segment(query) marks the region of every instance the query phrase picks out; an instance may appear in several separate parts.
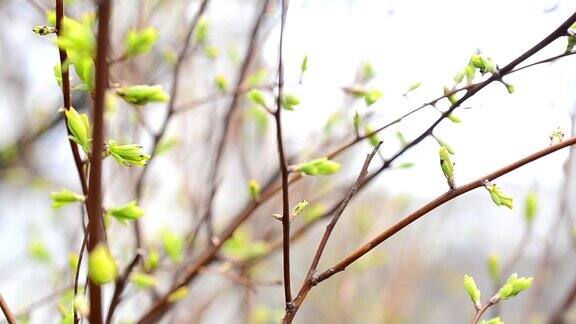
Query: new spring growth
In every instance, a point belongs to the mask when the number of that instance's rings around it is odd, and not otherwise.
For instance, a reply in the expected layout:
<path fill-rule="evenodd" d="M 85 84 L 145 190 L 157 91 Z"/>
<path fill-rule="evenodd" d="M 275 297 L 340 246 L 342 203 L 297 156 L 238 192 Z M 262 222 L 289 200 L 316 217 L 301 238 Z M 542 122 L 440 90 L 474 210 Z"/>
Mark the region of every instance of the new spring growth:
<path fill-rule="evenodd" d="M 443 146 L 441 146 L 439 150 L 440 163 L 441 167 L 450 189 L 452 190 L 455 188 L 454 177 L 454 164 L 451 159 L 451 154 L 447 148 Z"/>
<path fill-rule="evenodd" d="M 484 320 L 480 323 L 483 324 L 505 324 L 504 321 L 502 321 L 500 317 L 495 317 L 488 320 Z"/>
<path fill-rule="evenodd" d="M 498 300 L 499 299 L 505 300 L 514 297 L 523 291 L 529 288 L 532 284 L 533 278 L 531 277 L 520 277 L 519 279 L 516 273 L 513 273 L 509 278 L 506 283 L 498 292 L 494 297 Z"/>
<path fill-rule="evenodd" d="M 562 128 L 561 127 L 557 127 L 551 134 L 549 137 L 550 139 L 550 145 L 552 145 L 560 143 L 563 139 L 565 135 L 565 134 Z"/>
<path fill-rule="evenodd" d="M 302 60 L 301 64 L 300 65 L 300 70 L 301 74 L 305 74 L 303 73 L 306 72 L 308 68 L 308 55 L 305 55 Z"/>
<path fill-rule="evenodd" d="M 118 268 L 114 259 L 105 244 L 101 243 L 91 251 L 89 258 L 89 276 L 91 280 L 95 283 L 99 285 L 105 284 L 113 281 L 117 278 L 118 274 Z"/>
<path fill-rule="evenodd" d="M 302 172 L 303 174 L 310 175 L 330 175 L 336 173 L 340 168 L 340 164 L 336 162 L 329 160 L 325 157 L 322 157 L 306 162 L 293 166 L 289 169 L 296 171 Z"/>
<path fill-rule="evenodd" d="M 138 288 L 142 290 L 146 290 L 154 287 L 158 284 L 156 278 L 151 275 L 145 273 L 139 272 L 135 272 L 130 275 L 130 281 Z"/>
<path fill-rule="evenodd" d="M 70 139 L 82 147 L 85 153 L 89 154 L 91 147 L 91 129 L 88 117 L 88 115 L 84 113 L 80 114 L 72 107 L 69 109 L 64 111 L 68 128 L 69 128 L 71 134 L 69 137 Z"/>
<path fill-rule="evenodd" d="M 131 29 L 127 34 L 125 42 L 125 57 L 130 58 L 140 54 L 144 54 L 150 51 L 157 41 L 159 37 L 159 32 L 157 28 L 151 27 L 147 27 L 139 30 Z"/>
<path fill-rule="evenodd" d="M 217 88 L 222 92 L 224 92 L 228 90 L 229 86 L 229 82 L 227 78 L 222 74 L 220 74 L 216 76 L 214 82 Z"/>
<path fill-rule="evenodd" d="M 184 286 L 180 287 L 168 295 L 167 300 L 170 303 L 179 301 L 185 298 L 188 294 L 188 288 Z"/>
<path fill-rule="evenodd" d="M 383 95 L 383 94 L 380 90 L 376 89 L 370 89 L 366 91 L 364 95 L 364 100 L 367 106 L 370 106 L 380 99 Z"/>
<path fill-rule="evenodd" d="M 253 179 L 248 182 L 249 191 L 252 199 L 256 201 L 258 201 L 260 198 L 261 191 L 261 187 L 259 183 L 255 180 Z"/>
<path fill-rule="evenodd" d="M 308 201 L 304 200 L 302 200 L 292 209 L 291 218 L 291 222 L 292 220 L 292 219 L 298 216 L 308 207 L 310 203 Z"/>
<path fill-rule="evenodd" d="M 568 38 L 568 43 L 566 48 L 565 53 L 570 53 L 576 45 L 576 24 L 574 24 L 567 30 Z"/>
<path fill-rule="evenodd" d="M 485 180 L 484 185 L 485 187 L 489 192 L 492 199 L 497 206 L 505 206 L 511 209 L 513 208 L 513 198 L 510 196 L 504 193 L 496 184 L 492 184 Z"/>
<path fill-rule="evenodd" d="M 358 131 L 362 122 L 362 119 L 359 113 L 356 111 L 353 117 L 353 123 L 355 131 L 358 133 Z"/>
<path fill-rule="evenodd" d="M 375 147 L 379 145 L 380 141 L 380 139 L 376 133 L 375 134 L 375 130 L 371 125 L 367 124 L 366 126 L 365 124 L 364 131 L 365 135 L 368 136 L 368 140 L 371 145 Z"/>
<path fill-rule="evenodd" d="M 119 145 L 113 140 L 109 140 L 106 144 L 106 155 L 110 155 L 120 164 L 127 167 L 138 166 L 145 166 L 147 162 L 151 157 L 149 154 L 142 152 L 142 146 L 135 144 L 131 144 Z"/>
<path fill-rule="evenodd" d="M 57 192 L 53 192 L 49 195 L 52 201 L 51 208 L 57 209 L 74 202 L 84 202 L 85 198 L 83 195 L 77 194 L 65 188 Z"/>
<path fill-rule="evenodd" d="M 74 297 L 73 304 L 74 309 L 82 316 L 88 316 L 89 312 L 89 305 L 86 296 L 82 294 L 79 294 Z"/>
<path fill-rule="evenodd" d="M 491 58 L 486 58 L 479 54 L 480 53 L 474 53 L 470 59 L 469 66 L 472 66 L 477 69 L 480 70 L 481 74 L 483 75 L 487 73 L 494 73 L 497 71 L 497 67 L 494 63 Z"/>
<path fill-rule="evenodd" d="M 184 248 L 184 240 L 181 236 L 176 234 L 173 232 L 165 229 L 162 233 L 162 242 L 165 252 L 174 263 L 179 263 L 182 259 Z"/>
<path fill-rule="evenodd" d="M 525 199 L 525 203 L 524 214 L 525 220 L 528 226 L 530 226 L 533 224 L 537 214 L 538 210 L 538 197 L 536 192 L 534 191 L 530 191 L 527 195 Z"/>
<path fill-rule="evenodd" d="M 291 94 L 284 94 L 282 100 L 282 107 L 287 110 L 292 111 L 294 110 L 294 106 L 296 106 L 300 104 L 300 100 L 295 96 Z"/>
<path fill-rule="evenodd" d="M 155 102 L 165 102 L 169 100 L 170 96 L 163 90 L 162 86 L 158 85 L 153 86 L 145 85 L 132 85 L 134 86 L 120 87 L 116 89 L 116 94 L 123 99 L 129 103 L 135 105 L 144 105 L 148 103 Z"/>
<path fill-rule="evenodd" d="M 476 309 L 480 309 L 481 307 L 481 300 L 480 302 L 481 293 L 477 287 L 476 283 L 472 277 L 466 274 L 465 276 L 464 274 L 464 286 L 467 292 L 474 304 Z"/>
<path fill-rule="evenodd" d="M 206 42 L 208 36 L 209 28 L 209 23 L 206 17 L 202 16 L 204 17 L 201 17 L 195 29 L 194 34 L 194 38 L 197 43 L 202 44 Z"/>
<path fill-rule="evenodd" d="M 490 277 L 494 282 L 498 282 L 500 280 L 501 274 L 501 269 L 499 256 L 496 254 L 492 254 L 488 256 L 486 263 L 488 271 Z"/>
<path fill-rule="evenodd" d="M 55 27 L 51 27 L 42 25 L 38 25 L 38 26 L 33 27 L 33 32 L 39 35 L 43 36 L 48 35 L 52 33 L 56 33 L 56 31 Z"/>
<path fill-rule="evenodd" d="M 81 22 L 64 16 L 62 24 L 62 29 L 57 39 L 57 43 L 58 47 L 66 50 L 70 64 L 74 65 L 76 73 L 83 83 L 79 88 L 85 90 L 92 91 L 94 83 L 95 67 L 93 59 L 96 52 L 96 40 L 92 29 L 94 20 L 94 16 L 86 15 Z"/>
<path fill-rule="evenodd" d="M 121 222 L 125 222 L 138 219 L 144 215 L 144 209 L 138 206 L 135 200 L 124 205 L 117 207 L 113 207 L 106 209 L 106 213 Z"/>
<path fill-rule="evenodd" d="M 247 94 L 248 99 L 249 99 L 256 104 L 260 105 L 264 108 L 268 109 L 268 106 L 266 98 L 262 91 L 261 91 L 257 89 L 251 89 Z"/>
<path fill-rule="evenodd" d="M 453 90 L 451 90 L 447 87 L 445 85 L 443 92 L 444 94 L 447 98 L 451 104 L 452 105 L 454 105 L 458 100 L 456 96 L 453 92 Z"/>

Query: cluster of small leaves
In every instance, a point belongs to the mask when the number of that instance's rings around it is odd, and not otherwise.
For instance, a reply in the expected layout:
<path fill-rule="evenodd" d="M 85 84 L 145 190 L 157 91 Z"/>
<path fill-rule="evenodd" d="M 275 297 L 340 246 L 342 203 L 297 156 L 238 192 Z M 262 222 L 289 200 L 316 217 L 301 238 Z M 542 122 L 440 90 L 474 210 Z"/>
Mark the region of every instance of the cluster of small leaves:
<path fill-rule="evenodd" d="M 161 238 L 163 246 L 166 253 L 173 263 L 178 263 L 182 260 L 184 248 L 184 239 L 182 236 L 175 233 L 167 229 L 162 232 Z"/>
<path fill-rule="evenodd" d="M 149 52 L 154 45 L 157 41 L 159 37 L 159 32 L 157 28 L 151 27 L 147 27 L 139 30 L 131 29 L 126 37 L 125 44 L 125 54 L 124 54 L 126 58 L 131 58 L 135 56 Z"/>
<path fill-rule="evenodd" d="M 135 166 L 145 166 L 147 162 L 151 157 L 150 155 L 143 152 L 142 150 L 142 146 L 138 144 L 129 144 L 119 145 L 113 140 L 109 140 L 106 144 L 106 155 L 110 155 L 120 164 L 127 167 Z"/>
<path fill-rule="evenodd" d="M 84 113 L 80 114 L 72 107 L 69 109 L 64 111 L 66 118 L 67 125 L 71 135 L 68 137 L 73 141 L 82 147 L 82 148 L 86 154 L 89 154 L 91 150 L 92 135 L 92 131 L 88 117 L 88 115 Z"/>
<path fill-rule="evenodd" d="M 485 182 L 484 186 L 488 191 L 494 203 L 498 206 L 505 206 L 512 210 L 513 207 L 513 198 L 502 191 L 502 189 L 495 184 L 492 184 L 488 182 Z"/>
<path fill-rule="evenodd" d="M 150 103 L 157 102 L 159 103 L 166 102 L 170 99 L 170 96 L 164 91 L 162 86 L 158 85 L 153 86 L 147 85 L 131 85 L 133 86 L 120 87 L 116 89 L 116 94 L 127 102 L 133 105 L 140 106 Z"/>
<path fill-rule="evenodd" d="M 64 17 L 62 23 L 62 28 L 57 39 L 57 45 L 68 53 L 68 63 L 73 65 L 78 76 L 82 80 L 83 85 L 80 89 L 86 90 L 91 92 L 93 91 L 95 70 L 94 59 L 96 52 L 96 41 L 93 31 L 94 15 L 85 15 L 80 22 L 68 17 Z M 64 68 L 68 68 L 65 64 Z"/>
<path fill-rule="evenodd" d="M 332 161 L 325 157 L 314 159 L 313 160 L 296 165 L 291 167 L 292 170 L 300 172 L 304 174 L 313 176 L 320 175 L 330 175 L 336 173 L 341 167 L 339 163 Z"/>
<path fill-rule="evenodd" d="M 576 24 L 575 22 L 567 31 L 568 39 L 567 46 L 565 52 L 566 53 L 570 53 L 576 45 Z"/>
<path fill-rule="evenodd" d="M 253 179 L 249 181 L 248 185 L 251 198 L 256 201 L 260 199 L 261 190 L 261 186 L 260 185 L 256 180 Z"/>
<path fill-rule="evenodd" d="M 52 201 L 52 208 L 57 209 L 74 202 L 85 202 L 85 196 L 75 193 L 65 188 L 64 188 L 57 192 L 53 192 L 49 195 Z"/>
<path fill-rule="evenodd" d="M 495 304 L 503 300 L 509 299 L 516 296 L 523 291 L 527 289 L 531 286 L 533 279 L 530 277 L 518 277 L 516 272 L 509 277 L 507 281 L 499 290 L 496 294 L 489 299 L 487 307 Z M 474 304 L 475 309 L 478 311 L 482 308 L 481 297 L 481 293 L 472 277 L 468 275 L 464 275 L 464 287 L 468 295 Z M 481 323 L 503 323 L 499 316 L 483 322 Z"/>
<path fill-rule="evenodd" d="M 124 205 L 116 207 L 111 207 L 106 210 L 106 214 L 113 217 L 124 224 L 125 222 L 138 219 L 144 215 L 144 209 L 138 206 L 135 201 L 131 201 Z"/>
<path fill-rule="evenodd" d="M 268 249 L 268 245 L 265 241 L 255 240 L 252 239 L 247 231 L 243 229 L 238 229 L 231 238 L 224 243 L 223 248 L 223 252 L 230 257 L 238 260 L 242 260 L 260 256 L 264 254 Z"/>

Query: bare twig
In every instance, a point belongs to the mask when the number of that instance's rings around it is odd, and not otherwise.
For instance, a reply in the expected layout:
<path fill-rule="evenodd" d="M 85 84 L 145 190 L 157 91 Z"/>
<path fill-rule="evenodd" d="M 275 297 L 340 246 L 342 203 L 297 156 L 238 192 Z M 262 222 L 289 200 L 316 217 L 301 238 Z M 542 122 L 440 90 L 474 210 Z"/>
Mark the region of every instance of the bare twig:
<path fill-rule="evenodd" d="M 286 312 L 283 323 L 291 323 L 301 303 L 313 285 L 317 268 L 327 243 L 340 217 L 360 187 L 368 173 L 368 169 L 373 158 L 376 154 L 382 142 L 380 142 L 366 158 L 362 168 L 353 186 L 352 186 L 334 214 L 331 221 L 327 226 L 318 247 L 312 262 L 305 280 L 301 286 L 300 290 L 294 304 L 293 308 L 291 312 Z"/>
<path fill-rule="evenodd" d="M 14 316 L 8 305 L 0 293 L 0 307 L 3 313 L 9 324 L 17 324 L 16 318 Z"/>

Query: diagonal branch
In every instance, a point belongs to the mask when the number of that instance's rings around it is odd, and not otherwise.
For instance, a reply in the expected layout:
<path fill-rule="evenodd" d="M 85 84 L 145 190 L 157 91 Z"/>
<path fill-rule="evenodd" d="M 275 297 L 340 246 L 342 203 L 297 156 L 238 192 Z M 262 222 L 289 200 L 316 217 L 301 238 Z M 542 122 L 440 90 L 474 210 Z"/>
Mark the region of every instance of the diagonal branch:
<path fill-rule="evenodd" d="M 8 305 L 0 293 L 0 308 L 9 324 L 17 324 L 16 318 L 14 316 Z"/>

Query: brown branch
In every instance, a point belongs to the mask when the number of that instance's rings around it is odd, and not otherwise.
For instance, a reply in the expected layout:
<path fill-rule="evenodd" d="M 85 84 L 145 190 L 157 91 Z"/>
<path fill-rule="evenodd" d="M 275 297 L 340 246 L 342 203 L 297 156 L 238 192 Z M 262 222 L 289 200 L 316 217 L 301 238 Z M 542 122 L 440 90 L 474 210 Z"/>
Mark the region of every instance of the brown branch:
<path fill-rule="evenodd" d="M 346 196 L 338 207 L 330 222 L 326 227 L 325 231 L 317 249 L 305 280 L 302 284 L 299 292 L 291 312 L 286 312 L 283 323 L 291 323 L 301 304 L 298 300 L 303 300 L 312 287 L 317 268 L 324 251 L 327 243 L 340 217 L 359 189 L 368 173 L 368 169 L 372 160 L 373 159 L 382 143 L 381 141 L 366 158 L 362 168 L 353 186 L 351 187 Z"/>
<path fill-rule="evenodd" d="M 276 134 L 279 165 L 282 182 L 282 235 L 283 243 L 282 247 L 283 255 L 283 274 L 284 284 L 285 306 L 286 313 L 291 314 L 293 310 L 291 287 L 290 260 L 290 224 L 289 179 L 288 181 L 289 173 L 285 153 L 285 149 L 283 141 L 282 122 L 281 118 L 282 114 L 282 107 L 284 84 L 283 50 L 284 34 L 287 6 L 286 0 L 281 0 L 281 12 L 280 35 L 278 55 L 278 95 L 276 99 L 276 110 L 274 114 L 276 125 Z"/>
<path fill-rule="evenodd" d="M 576 301 L 576 281 L 575 279 L 567 293 L 558 307 L 553 313 L 548 322 L 550 324 L 560 324 L 564 323 L 564 319 L 567 313 L 568 313 L 572 306 Z"/>
<path fill-rule="evenodd" d="M 121 301 L 121 295 L 126 285 L 129 278 L 131 272 L 136 266 L 139 262 L 143 255 L 137 251 L 136 255 L 127 267 L 124 273 L 116 280 L 114 293 L 112 298 L 110 304 L 105 323 L 108 324 L 112 323 L 113 316 L 115 311 L 117 307 Z"/>
<path fill-rule="evenodd" d="M 17 324 L 16 318 L 14 316 L 8 305 L 0 293 L 0 308 L 9 324 Z"/>
<path fill-rule="evenodd" d="M 474 317 L 471 323 L 474 324 L 478 324 L 480 321 L 484 313 L 492 306 L 498 303 L 500 299 L 499 298 L 493 299 L 495 298 L 491 298 L 482 308 L 476 310 L 475 316 Z"/>
<path fill-rule="evenodd" d="M 269 6 L 270 0 L 264 0 L 261 10 L 252 29 L 246 56 L 240 69 L 233 96 L 229 107 L 223 119 L 222 131 L 216 147 L 216 151 L 213 162 L 210 164 L 209 177 L 210 192 L 206 204 L 206 208 L 204 214 L 201 218 L 206 220 L 209 243 L 214 244 L 213 232 L 212 227 L 212 212 L 213 198 L 216 196 L 217 186 L 215 186 L 216 181 L 226 145 L 233 115 L 239 104 L 244 83 L 249 71 L 257 49 L 259 31 Z"/>
<path fill-rule="evenodd" d="M 179 52 L 172 76 L 172 86 L 170 94 L 170 98 L 168 104 L 167 113 L 159 131 L 154 135 L 151 153 L 154 155 L 161 140 L 164 136 L 168 127 L 170 121 L 175 112 L 175 105 L 178 93 L 179 82 L 183 64 L 190 46 L 192 35 L 198 23 L 208 7 L 209 0 L 203 0 L 196 14 L 188 27 L 184 40 L 184 45 Z M 147 167 L 144 168 L 137 181 L 136 186 L 136 200 L 141 200 L 145 177 L 155 158 L 152 158 L 148 163 Z M 136 240 L 136 245 L 138 249 L 142 246 L 142 240 L 139 220 L 135 220 L 134 225 Z"/>
<path fill-rule="evenodd" d="M 83 238 L 80 250 L 78 256 L 78 262 L 76 268 L 73 287 L 73 296 L 76 296 L 78 292 L 79 283 L 80 271 L 85 249 L 87 244 L 88 236 L 87 232 L 85 232 L 83 236 Z M 74 324 L 78 323 L 80 319 L 77 313 L 78 312 L 74 312 Z"/>
<path fill-rule="evenodd" d="M 104 239 L 103 235 L 102 208 L 102 153 L 104 150 L 104 131 L 105 133 L 104 117 L 105 93 L 108 87 L 109 79 L 109 67 L 106 59 L 110 44 L 109 39 L 109 25 L 111 13 L 111 0 L 102 0 L 98 2 L 98 10 L 97 52 L 95 66 L 96 71 L 95 76 L 95 91 L 93 111 L 94 124 L 93 129 L 92 154 L 90 154 L 90 167 L 88 197 L 87 207 L 89 220 L 88 227 L 89 236 L 87 245 L 89 253 Z M 89 319 L 90 323 L 99 324 L 103 323 L 102 312 L 102 298 L 101 287 L 90 279 L 88 281 L 90 309 Z"/>
<path fill-rule="evenodd" d="M 377 236 L 373 239 L 349 255 L 332 267 L 317 276 L 316 284 L 325 280 L 337 273 L 346 269 L 346 267 L 371 250 L 412 223 L 428 213 L 449 201 L 474 189 L 484 186 L 485 181 L 492 181 L 512 171 L 538 159 L 548 155 L 561 149 L 576 144 L 576 136 L 541 150 L 500 169 L 493 172 L 467 184 L 458 187 L 438 197 L 434 200 L 415 211 Z"/>

